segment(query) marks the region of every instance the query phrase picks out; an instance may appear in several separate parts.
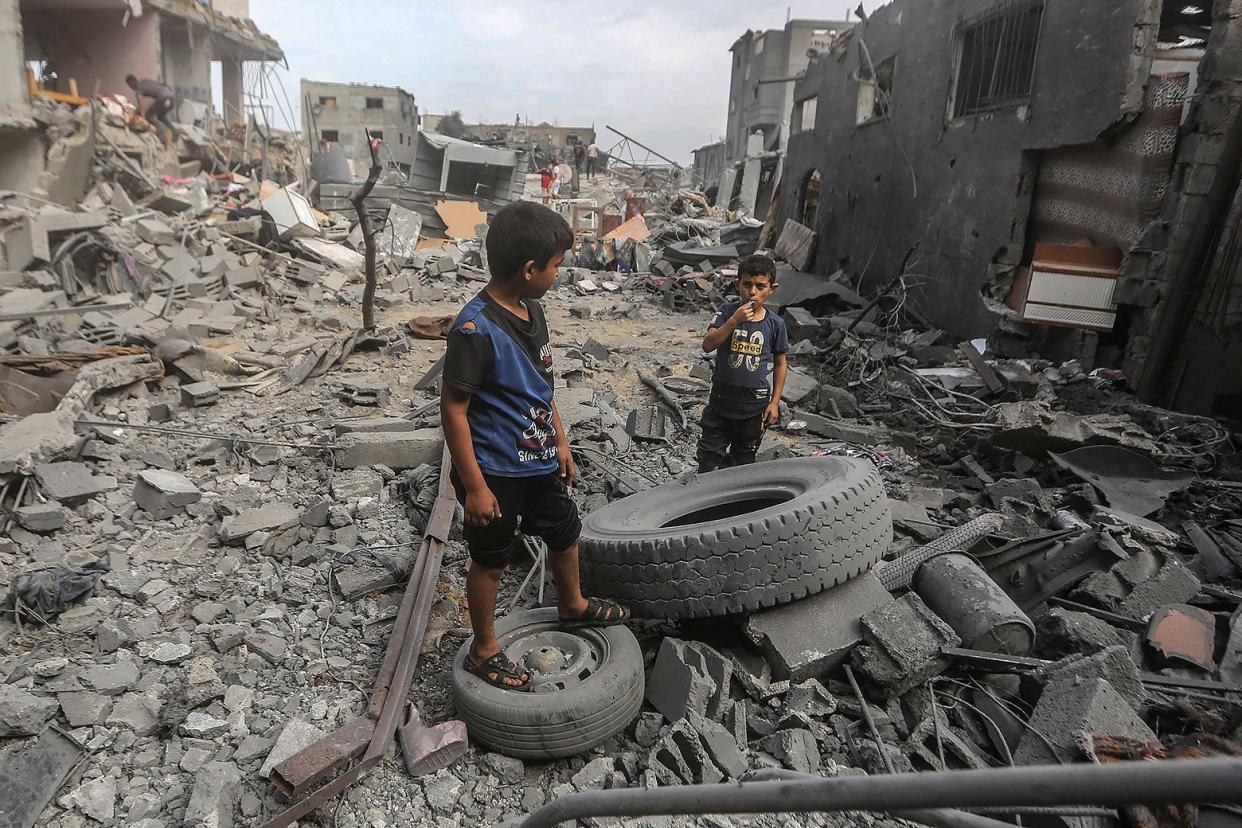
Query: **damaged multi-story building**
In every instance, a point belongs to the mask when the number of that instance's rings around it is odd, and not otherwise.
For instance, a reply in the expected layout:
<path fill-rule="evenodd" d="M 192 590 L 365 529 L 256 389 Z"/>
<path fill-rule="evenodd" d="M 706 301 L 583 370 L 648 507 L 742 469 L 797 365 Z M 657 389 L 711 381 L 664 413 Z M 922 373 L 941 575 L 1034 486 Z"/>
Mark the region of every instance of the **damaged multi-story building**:
<path fill-rule="evenodd" d="M 368 84 L 327 82 L 302 79 L 300 87 L 306 135 L 311 145 L 322 142 L 340 149 L 352 167 L 353 174 L 363 176 L 370 164 L 370 152 L 363 128 L 384 141 L 383 160 L 391 163 L 408 176 L 414 162 L 420 117 L 414 96 L 401 88 Z"/>
<path fill-rule="evenodd" d="M 580 144 L 585 148 L 596 141 L 597 136 L 594 126 L 557 126 L 544 121 L 537 124 L 524 123 L 518 118 L 514 123 L 502 124 L 463 124 L 464 132 L 460 137 L 480 142 L 517 147 L 523 149 L 537 149 L 561 160 L 573 161 L 575 147 Z M 436 133 L 441 132 L 441 125 L 446 115 L 426 115 L 423 126 L 426 131 Z"/>
<path fill-rule="evenodd" d="M 0 4 L 0 168 L 0 187 L 27 191 L 36 187 L 45 164 L 44 134 L 30 107 L 40 95 L 77 105 L 96 95 L 121 95 L 134 99 L 125 79 L 128 74 L 161 80 L 173 90 L 178 105 L 172 118 L 184 124 L 206 123 L 217 110 L 228 124 L 245 120 L 247 110 L 245 94 L 255 88 L 270 63 L 285 59 L 278 43 L 249 20 L 249 0 L 94 0 L 3 0 Z M 223 100 L 212 101 L 213 73 L 219 76 Z"/>
<path fill-rule="evenodd" d="M 1242 393 L 1242 338 L 1238 334 L 1242 297 L 1237 234 L 1242 214 L 1237 178 L 1242 139 L 1242 27 L 1242 1 L 1217 0 L 1212 6 L 1140 0 L 1085 4 L 1063 0 L 896 0 L 835 37 L 794 85 L 790 137 L 774 208 L 818 234 L 812 270 L 825 275 L 841 270 L 871 292 L 901 277 L 910 308 L 932 324 L 960 336 L 986 336 L 995 350 L 1081 359 L 1085 366 L 1119 366 L 1144 398 L 1204 411 L 1218 395 Z"/>

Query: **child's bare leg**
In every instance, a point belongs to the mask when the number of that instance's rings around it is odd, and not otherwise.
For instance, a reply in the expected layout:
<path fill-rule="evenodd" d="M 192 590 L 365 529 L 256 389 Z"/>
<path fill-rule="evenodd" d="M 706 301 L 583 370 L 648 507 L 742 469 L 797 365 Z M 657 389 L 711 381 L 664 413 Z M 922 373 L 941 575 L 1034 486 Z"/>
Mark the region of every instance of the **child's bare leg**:
<path fill-rule="evenodd" d="M 553 573 L 559 611 L 561 618 L 577 618 L 587 611 L 587 600 L 581 593 L 579 570 L 579 545 L 577 540 L 567 548 L 557 552 L 549 551 L 549 564 Z"/>
<path fill-rule="evenodd" d="M 485 567 L 471 560 L 466 579 L 466 591 L 469 614 L 473 630 L 473 637 L 469 657 L 477 665 L 501 651 L 493 629 L 497 592 L 503 568 Z M 521 687 L 524 682 L 507 675 L 502 681 L 508 686 Z"/>

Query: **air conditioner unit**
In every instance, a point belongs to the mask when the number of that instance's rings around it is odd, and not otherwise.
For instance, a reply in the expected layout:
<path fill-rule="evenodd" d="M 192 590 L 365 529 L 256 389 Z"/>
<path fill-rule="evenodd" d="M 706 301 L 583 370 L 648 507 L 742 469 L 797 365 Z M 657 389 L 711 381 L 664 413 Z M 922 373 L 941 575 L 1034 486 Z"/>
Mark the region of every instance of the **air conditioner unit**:
<path fill-rule="evenodd" d="M 1032 264 L 1019 272 L 1007 303 L 1026 321 L 1106 332 L 1113 329 L 1116 317 L 1114 295 L 1122 256 L 1116 249 L 1079 245 L 1036 244 Z"/>

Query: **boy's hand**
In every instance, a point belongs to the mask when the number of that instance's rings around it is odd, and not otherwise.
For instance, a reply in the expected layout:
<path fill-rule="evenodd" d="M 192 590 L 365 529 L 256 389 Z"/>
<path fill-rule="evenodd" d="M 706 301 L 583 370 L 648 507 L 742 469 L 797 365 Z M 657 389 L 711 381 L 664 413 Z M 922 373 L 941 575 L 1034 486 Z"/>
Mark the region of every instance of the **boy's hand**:
<path fill-rule="evenodd" d="M 464 523 L 475 526 L 486 526 L 493 520 L 501 516 L 501 512 L 498 501 L 488 487 L 484 486 L 480 489 L 468 491 L 464 508 L 465 512 Z"/>
<path fill-rule="evenodd" d="M 735 326 L 744 322 L 752 321 L 755 315 L 755 309 L 753 301 L 748 301 L 741 304 L 731 317 L 731 321 Z"/>
<path fill-rule="evenodd" d="M 779 400 L 772 400 L 765 409 L 762 416 L 762 424 L 766 427 L 775 426 L 779 421 Z"/>
<path fill-rule="evenodd" d="M 557 454 L 559 470 L 559 474 L 563 483 L 567 486 L 573 486 L 576 480 L 576 468 L 570 447 L 567 442 L 562 441 L 558 443 L 557 450 Z"/>

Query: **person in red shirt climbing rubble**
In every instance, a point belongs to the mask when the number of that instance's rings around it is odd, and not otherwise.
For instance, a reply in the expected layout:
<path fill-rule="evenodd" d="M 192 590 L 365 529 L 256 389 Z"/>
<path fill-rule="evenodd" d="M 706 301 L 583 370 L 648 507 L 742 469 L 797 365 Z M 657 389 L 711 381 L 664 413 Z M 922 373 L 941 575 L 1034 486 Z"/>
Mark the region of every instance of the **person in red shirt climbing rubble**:
<path fill-rule="evenodd" d="M 550 160 L 540 171 L 540 182 L 543 201 L 545 205 L 551 202 L 552 198 L 552 187 L 554 179 L 556 175 L 553 164 Z"/>
<path fill-rule="evenodd" d="M 511 557 L 520 516 L 522 533 L 541 537 L 548 546 L 561 622 L 564 627 L 609 626 L 627 622 L 631 611 L 611 601 L 583 597 L 580 587 L 578 545 L 581 524 L 576 506 L 567 493 L 576 472 L 567 436 L 553 399 L 554 375 L 548 328 L 539 300 L 551 287 L 574 236 L 565 220 L 545 206 L 520 200 L 501 209 L 491 222 L 486 242 L 491 281 L 457 316 L 448 336 L 441 406 L 442 426 L 453 463 L 451 481 L 464 508 L 464 535 L 471 559 L 466 590 L 473 637 L 464 668 L 496 687 L 528 691 L 532 674 L 514 664 L 500 646 L 493 627 L 500 576 Z"/>

